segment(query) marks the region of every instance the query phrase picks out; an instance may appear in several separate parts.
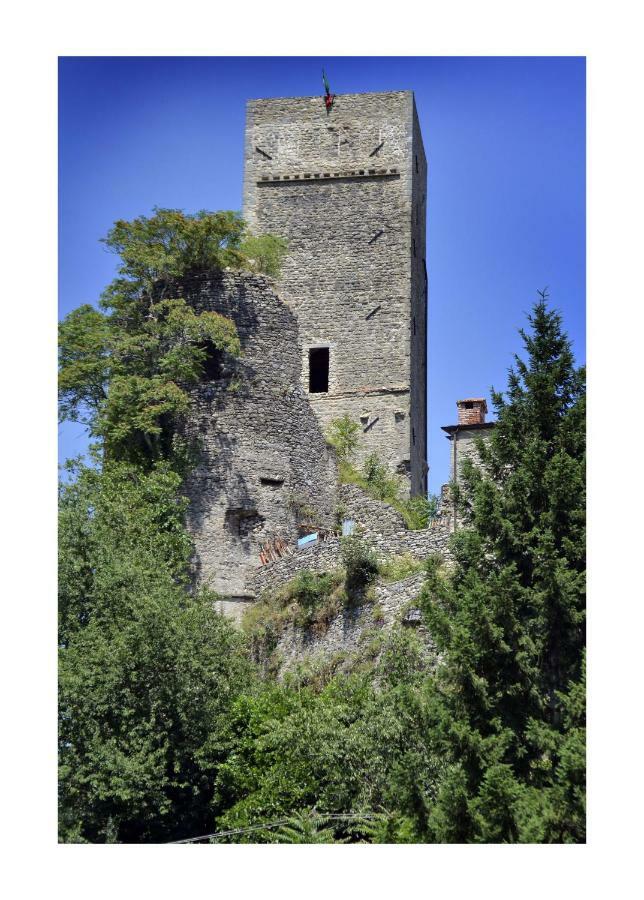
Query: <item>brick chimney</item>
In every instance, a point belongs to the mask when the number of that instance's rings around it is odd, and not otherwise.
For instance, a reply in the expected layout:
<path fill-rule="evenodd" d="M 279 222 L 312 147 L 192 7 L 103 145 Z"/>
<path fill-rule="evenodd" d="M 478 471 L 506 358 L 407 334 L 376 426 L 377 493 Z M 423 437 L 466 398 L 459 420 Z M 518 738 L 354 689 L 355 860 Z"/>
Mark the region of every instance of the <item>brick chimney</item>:
<path fill-rule="evenodd" d="M 487 411 L 487 404 L 485 398 L 472 398 L 457 401 L 458 417 L 458 425 L 473 425 L 484 424 Z"/>

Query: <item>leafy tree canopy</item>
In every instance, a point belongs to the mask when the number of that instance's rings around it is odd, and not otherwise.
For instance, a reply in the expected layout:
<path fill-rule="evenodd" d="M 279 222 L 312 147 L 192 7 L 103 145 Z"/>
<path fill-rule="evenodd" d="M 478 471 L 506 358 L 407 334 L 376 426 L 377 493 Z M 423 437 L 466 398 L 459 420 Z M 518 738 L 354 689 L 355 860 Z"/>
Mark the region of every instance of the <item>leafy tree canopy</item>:
<path fill-rule="evenodd" d="M 397 629 L 390 634 L 375 672 L 332 677 L 317 689 L 294 673 L 282 683 L 267 682 L 252 696 L 241 697 L 234 706 L 232 729 L 237 736 L 236 750 L 219 769 L 216 797 L 218 805 L 228 807 L 217 826 L 234 829 L 278 820 L 292 812 L 313 807 L 326 814 L 386 812 L 396 817 L 395 827 L 389 829 L 391 840 L 420 840 L 422 832 L 417 823 L 424 821 L 440 780 L 443 763 L 434 753 L 422 688 L 426 672 L 416 635 Z M 336 825 L 336 839 L 344 839 L 350 833 L 346 825 Z M 238 839 L 255 841 L 253 834 Z M 279 832 L 267 840 L 281 839 Z"/>
<path fill-rule="evenodd" d="M 171 284 L 178 279 L 228 268 L 260 272 L 272 276 L 278 275 L 286 246 L 285 240 L 272 235 L 252 236 L 239 215 L 231 211 L 209 212 L 204 210 L 191 215 L 175 209 L 155 208 L 152 217 L 141 216 L 131 221 L 119 220 L 114 225 L 103 242 L 121 258 L 119 276 L 103 293 L 102 304 L 105 308 L 122 308 L 128 299 L 143 292 L 151 293 L 158 284 Z"/>
<path fill-rule="evenodd" d="M 101 470 L 76 465 L 75 479 L 61 488 L 59 602 L 59 758 L 60 834 L 63 841 L 162 841 L 190 837 L 212 827 L 213 795 L 218 764 L 226 757 L 231 706 L 242 690 L 252 690 L 252 671 L 241 646 L 241 636 L 214 608 L 215 597 L 204 590 L 193 595 L 187 589 L 191 544 L 183 525 L 184 502 L 177 499 L 179 478 L 164 462 L 146 473 L 129 463 L 111 463 Z"/>
<path fill-rule="evenodd" d="M 196 311 L 181 297 L 172 296 L 182 279 L 228 267 L 277 274 L 286 244 L 272 235 L 251 236 L 239 216 L 230 212 L 186 214 L 178 210 L 156 209 L 153 216 L 117 222 L 103 242 L 122 259 L 118 276 L 103 293 L 99 309 L 85 304 L 69 314 L 59 327 L 59 391 L 61 420 L 79 421 L 88 426 L 109 456 L 134 461 L 159 459 L 172 453 L 171 441 L 177 421 L 187 412 L 190 404 L 189 386 L 201 380 L 208 360 L 222 355 L 239 356 L 240 342 L 233 322 L 212 311 Z"/>
<path fill-rule="evenodd" d="M 498 420 L 488 443 L 479 443 L 480 466 L 467 465 L 458 499 L 466 526 L 453 538 L 454 564 L 448 571 L 430 559 L 420 604 L 440 656 L 431 673 L 418 636 L 398 627 L 373 638 L 351 674 L 306 674 L 303 667 L 279 681 L 254 669 L 243 634 L 215 611 L 215 595 L 193 589 L 190 566 L 193 548 L 185 526 L 186 501 L 180 496 L 185 457 L 175 426 L 190 407 L 190 386 L 199 381 L 212 354 L 233 357 L 241 351 L 233 323 L 214 313 L 197 311 L 173 292 L 181 278 L 224 267 L 272 270 L 284 249 L 274 238 L 251 238 L 236 215 L 156 210 L 154 216 L 116 224 L 105 242 L 123 261 L 117 278 L 103 295 L 100 309 L 82 306 L 61 323 L 61 417 L 84 421 L 98 440 L 94 467 L 72 462 L 60 491 L 59 674 L 60 836 L 63 841 L 163 841 L 286 820 L 280 827 L 229 839 L 289 842 L 444 842 L 583 841 L 585 833 L 585 518 L 585 387 L 583 370 L 577 369 L 559 317 L 541 297 L 523 334 L 525 359 L 517 358 L 505 393 L 492 393 Z M 429 501 L 415 509 L 400 500 L 397 484 L 374 456 L 358 472 L 352 467 L 358 429 L 348 420 L 335 424 L 334 438 L 349 478 L 426 525 Z M 364 591 L 379 572 L 377 560 L 356 539 L 344 542 L 345 567 Z M 334 579 L 318 575 L 297 579 L 298 600 L 307 610 L 332 591 Z"/>

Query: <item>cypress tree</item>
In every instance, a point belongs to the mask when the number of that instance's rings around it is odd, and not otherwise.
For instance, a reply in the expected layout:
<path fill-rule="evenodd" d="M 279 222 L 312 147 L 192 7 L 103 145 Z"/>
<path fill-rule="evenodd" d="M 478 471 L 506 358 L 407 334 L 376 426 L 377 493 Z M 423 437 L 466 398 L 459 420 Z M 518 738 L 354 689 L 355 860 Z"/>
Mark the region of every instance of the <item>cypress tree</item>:
<path fill-rule="evenodd" d="M 515 357 L 505 393 L 491 391 L 497 422 L 488 441 L 478 441 L 478 465 L 466 464 L 457 494 L 466 525 L 453 539 L 455 565 L 447 575 L 431 563 L 423 597 L 425 616 L 444 660 L 430 689 L 438 748 L 450 764 L 430 817 L 428 839 L 447 842 L 584 841 L 585 832 L 584 654 L 585 638 L 585 372 L 577 367 L 559 314 L 550 308 L 543 291 L 529 316 L 530 330 L 521 332 L 527 358 Z"/>

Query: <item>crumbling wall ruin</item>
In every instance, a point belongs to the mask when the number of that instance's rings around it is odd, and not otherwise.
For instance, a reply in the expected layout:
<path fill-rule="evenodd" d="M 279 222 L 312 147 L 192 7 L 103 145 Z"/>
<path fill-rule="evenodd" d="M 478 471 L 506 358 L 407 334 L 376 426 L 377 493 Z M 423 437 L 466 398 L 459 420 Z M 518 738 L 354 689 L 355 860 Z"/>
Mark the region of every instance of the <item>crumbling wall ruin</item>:
<path fill-rule="evenodd" d="M 452 532 L 450 515 L 441 516 L 431 521 L 427 528 L 411 531 L 406 528 L 401 515 L 390 505 L 369 497 L 355 485 L 340 485 L 339 498 L 343 515 L 353 521 L 366 544 L 374 549 L 379 559 L 383 561 L 392 556 L 407 554 L 424 561 L 430 554 L 438 554 L 449 561 L 448 541 Z M 302 571 L 307 570 L 319 573 L 341 568 L 341 537 L 333 536 L 308 546 L 298 548 L 276 561 L 260 567 L 251 574 L 248 582 L 257 596 L 266 591 L 274 590 Z"/>
<path fill-rule="evenodd" d="M 436 651 L 432 639 L 422 621 L 407 620 L 405 613 L 409 606 L 415 603 L 423 585 L 424 573 L 420 572 L 394 583 L 375 585 L 373 602 L 343 609 L 333 620 L 326 631 L 320 633 L 290 625 L 281 636 L 276 649 L 281 673 L 304 660 L 327 660 L 334 657 L 347 657 L 369 652 L 369 644 L 380 629 L 388 629 L 396 624 L 407 625 L 414 628 L 421 638 L 428 657 L 436 659 Z"/>
<path fill-rule="evenodd" d="M 301 353 L 295 316 L 275 293 L 270 280 L 262 276 L 223 271 L 184 282 L 177 290 L 197 309 L 219 312 L 236 322 L 243 354 L 237 359 L 220 359 L 217 375 L 193 389 L 194 407 L 185 430 L 200 446 L 198 463 L 188 478 L 185 489 L 190 501 L 188 526 L 195 540 L 197 579 L 232 601 L 252 598 L 247 578 L 260 564 L 261 547 L 276 541 L 295 544 L 300 521 L 310 519 L 321 528 L 331 528 L 335 520 L 337 477 L 333 452 L 327 445 L 299 381 Z"/>

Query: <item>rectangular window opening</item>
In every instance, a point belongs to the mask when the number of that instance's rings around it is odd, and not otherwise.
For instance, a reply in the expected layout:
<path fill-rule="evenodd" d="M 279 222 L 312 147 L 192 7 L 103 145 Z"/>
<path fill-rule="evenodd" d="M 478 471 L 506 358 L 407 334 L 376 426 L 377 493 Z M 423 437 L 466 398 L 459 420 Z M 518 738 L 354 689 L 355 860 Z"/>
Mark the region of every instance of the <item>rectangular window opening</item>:
<path fill-rule="evenodd" d="M 309 348 L 309 393 L 323 393 L 328 392 L 329 374 L 329 347 Z"/>

